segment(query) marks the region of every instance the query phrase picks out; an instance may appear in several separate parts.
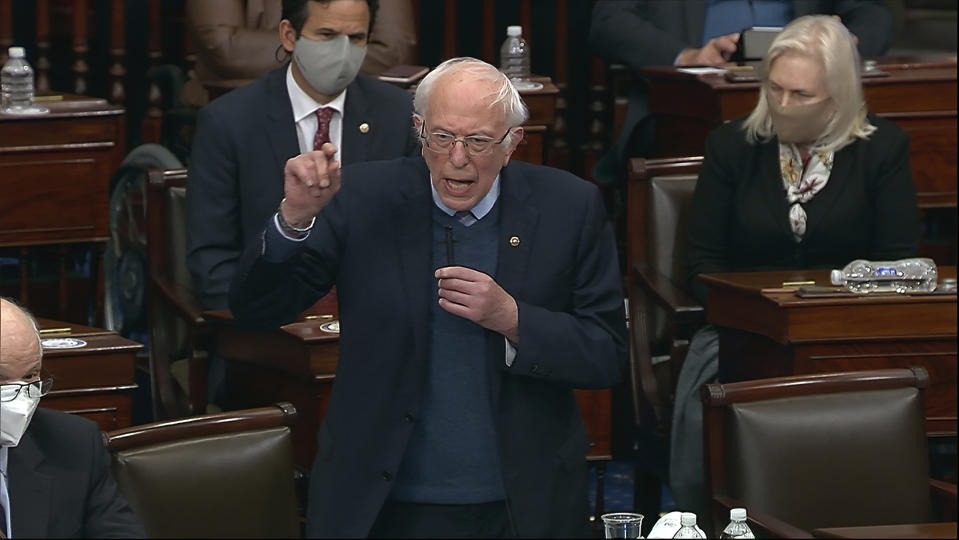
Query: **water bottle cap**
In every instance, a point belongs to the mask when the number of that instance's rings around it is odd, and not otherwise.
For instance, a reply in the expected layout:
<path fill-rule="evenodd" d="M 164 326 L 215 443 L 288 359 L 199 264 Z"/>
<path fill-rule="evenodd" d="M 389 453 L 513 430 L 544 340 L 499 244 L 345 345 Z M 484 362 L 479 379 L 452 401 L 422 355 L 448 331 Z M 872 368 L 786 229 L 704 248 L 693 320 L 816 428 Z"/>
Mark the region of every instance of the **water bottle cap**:
<path fill-rule="evenodd" d="M 9 57 L 14 58 L 25 58 L 25 51 L 23 47 L 11 46 L 8 50 Z"/>
<path fill-rule="evenodd" d="M 730 519 L 733 520 L 741 521 L 746 519 L 746 508 L 734 508 L 730 510 Z"/>
<path fill-rule="evenodd" d="M 513 26 L 508 26 L 507 31 L 507 35 L 511 37 L 516 37 L 521 36 L 522 32 L 522 26 L 518 25 L 511 25 Z"/>
<path fill-rule="evenodd" d="M 696 514 L 688 512 L 683 512 L 681 515 L 681 526 L 696 526 Z"/>
<path fill-rule="evenodd" d="M 835 269 L 830 272 L 830 281 L 832 285 L 843 285 L 844 278 L 842 270 Z"/>

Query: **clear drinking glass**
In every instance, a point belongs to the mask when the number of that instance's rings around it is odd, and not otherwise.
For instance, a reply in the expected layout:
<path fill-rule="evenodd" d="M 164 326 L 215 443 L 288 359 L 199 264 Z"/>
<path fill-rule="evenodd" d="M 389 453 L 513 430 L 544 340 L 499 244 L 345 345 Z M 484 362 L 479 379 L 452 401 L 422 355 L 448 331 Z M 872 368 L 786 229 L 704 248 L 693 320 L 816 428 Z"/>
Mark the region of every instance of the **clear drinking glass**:
<path fill-rule="evenodd" d="M 642 521 L 644 516 L 637 513 L 620 512 L 601 515 L 604 524 L 605 534 L 605 538 L 609 539 L 614 538 L 623 538 L 636 539 L 641 538 L 641 529 Z"/>

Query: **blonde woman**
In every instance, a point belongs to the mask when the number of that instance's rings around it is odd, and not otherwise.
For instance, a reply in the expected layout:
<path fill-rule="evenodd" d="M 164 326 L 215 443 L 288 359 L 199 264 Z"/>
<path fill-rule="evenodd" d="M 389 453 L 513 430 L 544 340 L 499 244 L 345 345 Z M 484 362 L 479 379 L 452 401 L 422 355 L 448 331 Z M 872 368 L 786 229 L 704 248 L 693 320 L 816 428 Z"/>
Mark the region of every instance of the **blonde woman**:
<path fill-rule="evenodd" d="M 695 277 L 702 273 L 815 268 L 839 268 L 855 258 L 886 260 L 914 256 L 918 253 L 919 219 L 909 160 L 907 134 L 888 120 L 868 114 L 861 87 L 860 59 L 850 32 L 831 16 L 808 16 L 795 19 L 775 38 L 760 68 L 763 76 L 758 104 L 748 117 L 718 127 L 707 139 L 704 163 L 693 198 L 687 241 L 687 274 L 690 293 L 705 305 L 705 290 Z M 716 377 L 718 369 L 718 341 L 715 327 L 707 326 L 694 336 L 677 385 L 671 452 L 671 483 L 678 504 L 684 508 L 702 507 L 701 411 L 697 389 Z"/>

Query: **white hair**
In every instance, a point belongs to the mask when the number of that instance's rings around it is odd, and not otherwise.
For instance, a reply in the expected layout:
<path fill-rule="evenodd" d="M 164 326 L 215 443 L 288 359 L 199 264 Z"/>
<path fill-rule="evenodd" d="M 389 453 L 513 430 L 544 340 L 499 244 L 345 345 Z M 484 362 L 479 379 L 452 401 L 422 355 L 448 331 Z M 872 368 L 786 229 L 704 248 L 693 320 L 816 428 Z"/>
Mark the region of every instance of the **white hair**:
<path fill-rule="evenodd" d="M 492 96 L 490 103 L 490 108 L 500 107 L 510 128 L 522 125 L 528 118 L 528 110 L 522 98 L 509 79 L 499 70 L 490 64 L 472 57 L 456 57 L 443 62 L 425 76 L 417 87 L 413 101 L 414 109 L 414 116 L 422 120 L 426 118 L 431 95 L 437 82 L 447 75 L 458 73 L 467 73 L 475 77 L 479 80 L 488 81 L 495 84 L 494 90 L 487 96 L 472 96 L 463 99 L 481 99 Z M 511 130 L 505 142 L 510 143 L 513 135 Z"/>
<path fill-rule="evenodd" d="M 798 18 L 791 22 L 777 35 L 766 54 L 760 67 L 761 87 L 757 104 L 744 123 L 743 128 L 746 132 L 746 139 L 751 143 L 770 140 L 775 133 L 769 111 L 768 99 L 770 70 L 775 61 L 786 54 L 798 54 L 818 62 L 823 68 L 823 80 L 828 94 L 835 106 L 835 110 L 824 131 L 813 144 L 813 148 L 828 151 L 836 151 L 849 144 L 857 138 L 866 138 L 877 129 L 868 122 L 866 106 L 862 90 L 859 55 L 851 35 L 844 25 L 829 15 L 811 15 Z"/>

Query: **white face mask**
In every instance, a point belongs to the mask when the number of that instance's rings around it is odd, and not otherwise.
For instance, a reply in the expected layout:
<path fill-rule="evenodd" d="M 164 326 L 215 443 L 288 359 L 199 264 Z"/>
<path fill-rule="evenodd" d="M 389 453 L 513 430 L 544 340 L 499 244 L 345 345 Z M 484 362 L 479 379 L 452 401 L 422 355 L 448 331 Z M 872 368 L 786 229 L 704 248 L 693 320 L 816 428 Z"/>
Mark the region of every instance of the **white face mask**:
<path fill-rule="evenodd" d="M 11 447 L 16 447 L 28 426 L 41 398 L 29 396 L 26 388 L 21 387 L 16 398 L 8 402 L 0 402 L 0 446 Z"/>
<path fill-rule="evenodd" d="M 293 58 L 301 72 L 314 90 L 326 96 L 336 96 L 354 80 L 360 69 L 367 51 L 366 47 L 351 44 L 348 37 L 344 35 L 328 41 L 311 40 L 303 37 L 297 39 L 293 52 Z"/>

